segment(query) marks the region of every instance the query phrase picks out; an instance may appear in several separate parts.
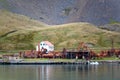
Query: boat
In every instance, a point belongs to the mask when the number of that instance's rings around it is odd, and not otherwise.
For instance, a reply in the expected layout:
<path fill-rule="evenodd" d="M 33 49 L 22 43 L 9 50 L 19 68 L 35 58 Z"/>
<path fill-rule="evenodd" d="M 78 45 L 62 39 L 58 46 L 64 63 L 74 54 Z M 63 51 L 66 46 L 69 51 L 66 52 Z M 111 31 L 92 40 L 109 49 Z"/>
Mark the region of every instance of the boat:
<path fill-rule="evenodd" d="M 86 64 L 95 65 L 99 65 L 99 62 L 95 61 L 87 61 Z"/>
<path fill-rule="evenodd" d="M 88 64 L 94 65 L 98 65 L 100 64 L 96 61 L 97 62 L 91 62 Z"/>

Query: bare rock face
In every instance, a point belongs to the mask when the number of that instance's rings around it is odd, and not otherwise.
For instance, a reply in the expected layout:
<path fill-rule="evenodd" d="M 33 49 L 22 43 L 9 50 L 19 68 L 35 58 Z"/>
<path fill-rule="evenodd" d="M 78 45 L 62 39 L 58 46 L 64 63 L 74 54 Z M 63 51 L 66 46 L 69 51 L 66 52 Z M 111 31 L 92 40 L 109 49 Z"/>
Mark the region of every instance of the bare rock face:
<path fill-rule="evenodd" d="M 110 23 L 111 20 L 118 21 L 119 23 L 120 19 L 120 0 L 0 0 L 0 9 L 4 9 L 12 12 L 20 14 L 25 15 L 33 19 L 39 20 L 46 23 L 51 25 L 60 24 L 75 22 L 89 22 L 96 25 L 102 25 Z"/>
<path fill-rule="evenodd" d="M 114 23 L 116 24 L 108 24 L 101 26 L 99 26 L 99 28 L 108 30 L 109 31 L 113 31 L 120 32 L 120 24 L 118 23 Z"/>

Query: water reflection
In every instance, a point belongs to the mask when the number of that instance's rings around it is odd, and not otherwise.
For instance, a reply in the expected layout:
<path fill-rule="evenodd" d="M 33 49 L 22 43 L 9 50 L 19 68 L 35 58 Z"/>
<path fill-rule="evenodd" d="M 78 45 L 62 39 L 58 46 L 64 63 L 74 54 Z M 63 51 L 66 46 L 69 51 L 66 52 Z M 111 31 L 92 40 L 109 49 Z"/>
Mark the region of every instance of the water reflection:
<path fill-rule="evenodd" d="M 82 79 L 82 80 L 90 80 L 90 78 L 92 78 L 91 80 L 93 80 L 93 78 L 94 78 L 94 80 L 97 80 L 95 79 L 96 73 L 98 72 L 98 65 L 93 65 L 91 66 L 91 65 L 77 65 L 75 66 L 75 65 L 69 66 L 69 65 L 68 66 L 63 66 L 64 71 L 66 71 L 66 72 L 72 72 L 73 73 L 73 76 L 79 77 L 78 78 Z M 76 74 L 78 74 L 76 75 Z M 73 77 L 71 76 L 71 77 Z M 92 78 L 92 77 L 94 77 Z M 92 76 L 91 76 L 92 75 Z"/>
<path fill-rule="evenodd" d="M 120 65 L 118 64 L 101 64 L 99 65 L 0 65 L 0 80 L 119 80 L 120 78 L 119 74 L 120 72 Z"/>

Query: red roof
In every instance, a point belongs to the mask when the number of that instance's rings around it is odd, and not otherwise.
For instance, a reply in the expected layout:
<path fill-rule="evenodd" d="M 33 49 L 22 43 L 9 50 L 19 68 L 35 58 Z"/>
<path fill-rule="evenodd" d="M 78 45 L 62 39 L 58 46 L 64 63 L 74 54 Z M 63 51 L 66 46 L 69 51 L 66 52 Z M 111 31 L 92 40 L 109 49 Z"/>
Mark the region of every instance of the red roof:
<path fill-rule="evenodd" d="M 53 44 L 51 42 L 47 41 L 42 41 L 45 43 L 49 46 L 53 46 Z"/>

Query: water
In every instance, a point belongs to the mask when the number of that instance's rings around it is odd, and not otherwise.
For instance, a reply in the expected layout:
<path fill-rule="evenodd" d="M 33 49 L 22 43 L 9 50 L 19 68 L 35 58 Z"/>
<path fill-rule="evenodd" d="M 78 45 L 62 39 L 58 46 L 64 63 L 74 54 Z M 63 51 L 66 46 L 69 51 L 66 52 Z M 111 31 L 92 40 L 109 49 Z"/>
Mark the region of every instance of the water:
<path fill-rule="evenodd" d="M 0 80 L 120 80 L 120 64 L 114 63 L 115 64 L 109 63 L 108 64 L 92 65 L 0 65 Z"/>

